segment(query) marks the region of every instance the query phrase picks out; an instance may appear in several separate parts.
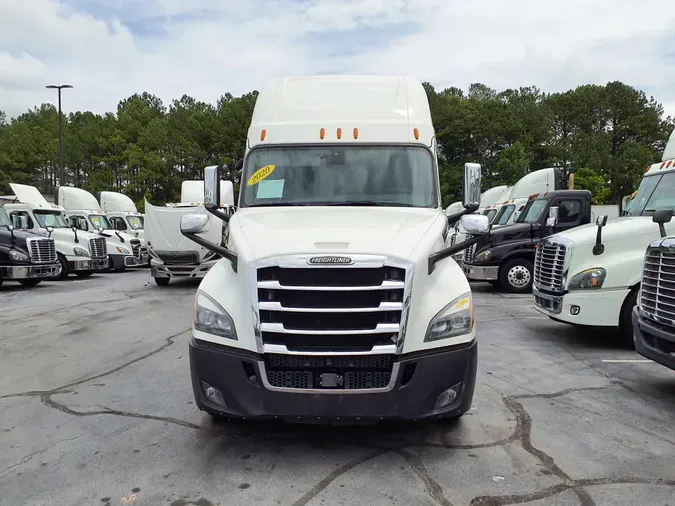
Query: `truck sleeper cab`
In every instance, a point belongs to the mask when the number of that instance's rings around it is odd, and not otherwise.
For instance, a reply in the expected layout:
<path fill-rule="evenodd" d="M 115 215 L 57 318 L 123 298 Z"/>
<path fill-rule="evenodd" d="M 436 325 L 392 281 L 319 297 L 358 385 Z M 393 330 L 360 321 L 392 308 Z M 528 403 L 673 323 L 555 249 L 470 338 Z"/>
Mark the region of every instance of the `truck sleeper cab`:
<path fill-rule="evenodd" d="M 61 267 L 58 279 L 64 280 L 72 273 L 80 277 L 87 277 L 96 272 L 108 269 L 108 258 L 106 241 L 103 237 L 78 230 L 68 225 L 65 216 L 65 209 L 55 204 L 50 204 L 35 187 L 11 183 L 9 184 L 20 203 L 11 203 L 4 206 L 15 228 L 30 231 L 41 236 L 52 238 L 55 242 L 58 261 Z"/>
<path fill-rule="evenodd" d="M 426 95 L 420 83 L 410 78 L 382 76 L 326 76 L 276 80 L 260 92 L 253 114 L 243 166 L 238 209 L 228 217 L 218 207 L 219 167 L 205 169 L 206 211 L 230 223 L 226 246 L 208 245 L 223 257 L 203 278 L 195 298 L 193 329 L 189 347 L 192 384 L 197 406 L 211 415 L 254 418 L 277 417 L 289 420 L 349 420 L 408 419 L 462 416 L 471 406 L 476 376 L 477 346 L 470 286 L 451 255 L 465 246 L 448 247 L 450 229 L 458 219 L 471 234 L 487 233 L 487 217 L 476 214 L 480 193 L 480 165 L 465 165 L 465 208 L 462 215 L 446 216 L 441 207 L 434 133 Z M 188 215 L 182 218 L 181 229 L 186 238 L 203 231 L 207 221 L 203 216 Z"/>
<path fill-rule="evenodd" d="M 15 229 L 4 209 L 0 208 L 0 286 L 6 281 L 16 281 L 25 286 L 35 286 L 43 280 L 56 277 L 60 272 L 61 267 L 57 260 L 56 247 L 53 239 L 48 238 Z"/>
<path fill-rule="evenodd" d="M 636 305 L 632 311 L 632 323 L 635 349 L 639 354 L 675 371 L 675 296 L 675 238 L 666 236 L 665 228 L 662 228 L 662 238 L 652 242 L 647 249 L 645 254 L 640 288 Z M 673 212 L 671 208 L 654 213 L 653 222 L 664 224 L 671 221 Z"/>
<path fill-rule="evenodd" d="M 540 240 L 549 235 L 589 223 L 591 212 L 591 193 L 585 190 L 555 190 L 538 197 L 530 199 L 514 224 L 492 229 L 490 235 L 464 251 L 463 268 L 468 279 L 478 281 L 487 281 L 510 292 L 525 293 L 531 291 L 534 277 L 535 249 Z M 557 217 L 553 227 L 546 224 L 551 217 L 551 208 Z"/>

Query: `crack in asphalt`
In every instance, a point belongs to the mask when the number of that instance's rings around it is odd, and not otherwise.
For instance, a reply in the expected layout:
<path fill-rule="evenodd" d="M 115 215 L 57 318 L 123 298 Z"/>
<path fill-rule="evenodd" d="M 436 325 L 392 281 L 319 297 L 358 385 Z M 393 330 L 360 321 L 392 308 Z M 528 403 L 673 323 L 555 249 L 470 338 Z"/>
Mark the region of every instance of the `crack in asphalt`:
<path fill-rule="evenodd" d="M 465 450 L 496 447 L 516 442 L 554 476 L 560 479 L 561 483 L 527 494 L 475 496 L 470 502 L 470 506 L 498 506 L 524 503 L 551 497 L 566 491 L 574 491 L 583 506 L 594 506 L 595 502 L 584 487 L 618 484 L 645 484 L 675 486 L 675 480 L 635 477 L 584 479 L 574 480 L 558 466 L 552 456 L 534 446 L 531 440 L 532 419 L 519 400 L 540 398 L 551 399 L 577 392 L 606 390 L 615 385 L 626 388 L 625 384 L 612 380 L 607 386 L 570 388 L 551 393 L 531 393 L 508 396 L 502 395 L 502 401 L 516 419 L 516 424 L 511 436 L 493 442 L 473 444 L 456 444 L 447 442 L 447 430 L 441 430 L 442 443 L 427 441 L 428 433 L 389 445 L 377 445 L 368 440 L 355 441 L 352 435 L 343 433 L 344 443 L 374 450 L 370 453 L 352 460 L 333 470 L 292 504 L 296 506 L 305 506 L 339 478 L 358 466 L 388 453 L 396 453 L 402 457 L 424 484 L 427 493 L 432 500 L 442 506 L 454 506 L 445 496 L 442 487 L 431 476 L 421 458 L 405 450 L 407 448 L 440 448 L 458 450 Z M 103 373 L 81 379 L 47 391 L 31 391 L 0 396 L 0 399 L 20 397 L 38 397 L 44 405 L 75 417 L 110 415 L 164 422 L 195 430 L 204 429 L 199 425 L 175 418 L 136 413 L 104 407 L 95 411 L 77 411 L 52 399 L 53 395 L 68 393 L 69 389 L 112 374 L 161 352 L 175 343 L 175 339 L 191 329 L 186 329 L 165 338 L 166 342 L 154 350 Z M 37 455 L 49 450 L 51 446 L 25 456 L 21 461 L 0 471 L 0 477 L 5 477 L 11 470 L 24 464 Z M 220 432 L 224 435 L 249 439 L 261 439 L 260 434 L 251 433 L 247 434 L 225 430 Z M 293 433 L 293 437 L 296 444 L 298 435 Z M 274 439 L 274 435 L 267 435 L 268 439 Z"/>

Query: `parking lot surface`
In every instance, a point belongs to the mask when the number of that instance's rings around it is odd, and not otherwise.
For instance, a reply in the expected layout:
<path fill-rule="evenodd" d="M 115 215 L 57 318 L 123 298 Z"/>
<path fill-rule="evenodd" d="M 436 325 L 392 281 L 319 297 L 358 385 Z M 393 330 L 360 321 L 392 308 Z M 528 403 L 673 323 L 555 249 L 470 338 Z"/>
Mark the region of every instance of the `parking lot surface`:
<path fill-rule="evenodd" d="M 479 342 L 478 382 L 472 408 L 460 421 L 339 427 L 244 421 L 216 423 L 194 406 L 189 376 L 188 339 L 195 282 L 172 282 L 168 287 L 156 287 L 146 269 L 43 284 L 29 290 L 7 283 L 0 290 L 0 504 L 5 505 L 289 505 L 501 505 L 526 503 L 532 505 L 675 505 L 675 373 L 614 344 L 611 334 L 584 331 L 550 321 L 533 310 L 530 297 L 500 294 L 487 285 L 474 285 Z"/>

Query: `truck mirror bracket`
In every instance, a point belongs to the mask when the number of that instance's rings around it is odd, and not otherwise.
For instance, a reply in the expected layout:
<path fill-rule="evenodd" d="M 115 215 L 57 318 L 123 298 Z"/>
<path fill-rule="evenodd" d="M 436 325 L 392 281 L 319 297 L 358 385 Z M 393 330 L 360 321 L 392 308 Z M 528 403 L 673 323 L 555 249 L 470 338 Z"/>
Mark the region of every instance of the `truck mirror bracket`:
<path fill-rule="evenodd" d="M 213 243 L 195 234 L 186 232 L 180 232 L 187 238 L 213 252 L 216 253 L 229 260 L 232 266 L 233 272 L 238 273 L 238 257 L 235 253 L 224 247 Z"/>
<path fill-rule="evenodd" d="M 604 246 L 602 243 L 602 229 L 606 224 L 608 216 L 599 216 L 596 221 L 597 226 L 596 243 L 592 250 L 593 254 L 597 256 L 603 254 L 604 250 Z"/>
<path fill-rule="evenodd" d="M 444 249 L 430 255 L 428 261 L 428 274 L 431 275 L 435 269 L 436 264 L 442 260 L 479 242 L 486 234 L 482 234 L 471 237 L 467 240 Z"/>
<path fill-rule="evenodd" d="M 459 221 L 461 217 L 467 214 L 471 214 L 475 212 L 479 208 L 479 204 L 475 204 L 468 207 L 458 213 L 456 213 L 447 217 L 448 224 L 451 226 L 455 225 Z"/>
<path fill-rule="evenodd" d="M 210 213 L 226 223 L 228 223 L 231 217 L 232 216 L 224 212 L 216 206 L 211 204 L 207 204 L 209 205 L 205 205 L 205 209 Z"/>

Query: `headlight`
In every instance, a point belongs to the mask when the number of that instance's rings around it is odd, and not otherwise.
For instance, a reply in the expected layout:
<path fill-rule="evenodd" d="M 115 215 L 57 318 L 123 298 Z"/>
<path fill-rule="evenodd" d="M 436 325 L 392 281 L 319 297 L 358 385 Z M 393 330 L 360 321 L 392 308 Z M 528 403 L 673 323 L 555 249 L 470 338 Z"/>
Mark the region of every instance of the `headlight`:
<path fill-rule="evenodd" d="M 492 251 L 491 250 L 488 250 L 481 252 L 474 257 L 474 263 L 485 262 L 489 261 L 491 259 L 492 255 Z"/>
<path fill-rule="evenodd" d="M 122 247 L 117 246 L 116 249 L 120 254 L 124 254 L 127 255 L 131 253 L 126 249 Z"/>
<path fill-rule="evenodd" d="M 592 268 L 583 271 L 573 276 L 570 281 L 568 287 L 570 290 L 579 289 L 597 289 L 601 288 L 606 276 L 606 271 L 602 268 Z"/>
<path fill-rule="evenodd" d="M 474 319 L 472 297 L 469 291 L 454 300 L 440 311 L 432 320 L 428 328 L 424 341 L 428 342 L 466 334 L 472 331 Z"/>
<path fill-rule="evenodd" d="M 89 256 L 89 251 L 83 248 L 79 247 L 74 247 L 73 251 L 76 256 Z"/>
<path fill-rule="evenodd" d="M 9 255 L 12 260 L 19 262 L 27 262 L 30 260 L 28 255 L 27 255 L 20 251 L 15 249 L 11 249 L 9 252 Z"/>
<path fill-rule="evenodd" d="M 195 329 L 204 332 L 226 338 L 237 340 L 237 336 L 234 322 L 227 312 L 214 300 L 209 296 L 198 290 L 194 303 L 194 311 L 193 324 Z"/>

